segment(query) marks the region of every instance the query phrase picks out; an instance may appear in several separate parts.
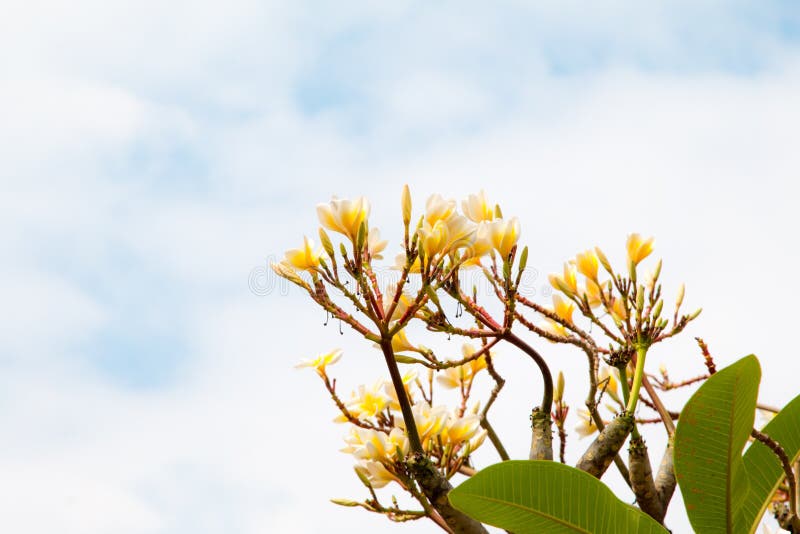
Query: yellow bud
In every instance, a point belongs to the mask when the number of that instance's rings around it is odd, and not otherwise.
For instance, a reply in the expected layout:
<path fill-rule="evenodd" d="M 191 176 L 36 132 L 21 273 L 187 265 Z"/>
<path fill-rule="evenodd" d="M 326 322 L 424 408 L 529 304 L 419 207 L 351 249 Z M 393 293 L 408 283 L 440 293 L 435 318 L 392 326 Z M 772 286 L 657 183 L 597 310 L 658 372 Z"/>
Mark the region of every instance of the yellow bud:
<path fill-rule="evenodd" d="M 682 283 L 679 288 L 677 297 L 676 302 L 676 309 L 679 309 L 681 306 L 684 298 L 685 292 L 685 284 Z"/>
<path fill-rule="evenodd" d="M 331 502 L 338 505 L 348 507 L 354 507 L 359 506 L 362 504 L 360 503 L 355 501 L 344 499 L 332 498 L 334 499 L 330 499 Z"/>
<path fill-rule="evenodd" d="M 559 371 L 557 379 L 556 386 L 554 392 L 554 401 L 559 402 L 563 399 L 563 395 L 565 383 L 563 372 Z"/>
<path fill-rule="evenodd" d="M 309 289 L 308 284 L 300 278 L 293 268 L 282 262 L 280 263 L 271 263 L 270 266 L 276 274 L 288 280 L 305 289 Z"/>
<path fill-rule="evenodd" d="M 578 253 L 576 257 L 576 265 L 578 271 L 592 281 L 597 282 L 598 266 L 599 259 L 597 254 L 591 250 L 587 250 L 582 253 Z"/>
<path fill-rule="evenodd" d="M 613 275 L 613 271 L 611 267 L 610 263 L 605 255 L 599 247 L 595 247 L 594 250 L 600 263 L 601 263 L 606 271 Z"/>
<path fill-rule="evenodd" d="M 323 247 L 328 255 L 333 259 L 334 253 L 333 246 L 329 236 L 323 227 L 319 227 L 319 236 Z"/>
<path fill-rule="evenodd" d="M 654 238 L 652 237 L 645 239 L 638 233 L 633 233 L 628 236 L 627 245 L 626 244 L 629 262 L 633 264 L 634 267 L 652 253 L 654 246 Z"/>
<path fill-rule="evenodd" d="M 412 207 L 412 201 L 409 187 L 406 183 L 403 187 L 401 198 L 401 203 L 403 222 L 405 226 L 409 225 L 411 219 Z"/>
<path fill-rule="evenodd" d="M 652 316 L 656 318 L 660 316 L 663 306 L 663 300 L 659 299 L 655 306 L 654 311 L 653 309 Z"/>

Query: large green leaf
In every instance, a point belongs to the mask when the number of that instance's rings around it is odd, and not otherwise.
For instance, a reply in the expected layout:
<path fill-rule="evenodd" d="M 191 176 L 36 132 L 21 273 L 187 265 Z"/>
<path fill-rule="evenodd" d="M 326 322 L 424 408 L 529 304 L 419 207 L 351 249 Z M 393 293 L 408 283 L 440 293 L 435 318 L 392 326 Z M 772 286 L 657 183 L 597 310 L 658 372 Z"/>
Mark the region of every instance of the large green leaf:
<path fill-rule="evenodd" d="M 676 432 L 674 453 L 675 471 L 689 518 L 694 530 L 701 534 L 741 534 L 737 527 L 741 522 L 736 516 L 741 514 L 741 508 L 749 492 L 749 480 L 742 452 L 753 427 L 760 375 L 760 367 L 756 356 L 750 355 L 711 376 L 694 394 L 683 409 Z"/>
<path fill-rule="evenodd" d="M 479 521 L 511 531 L 517 534 L 536 533 L 560 534 L 565 533 L 630 534 L 666 534 L 666 530 L 654 520 L 637 509 L 619 500 L 607 486 L 586 472 L 552 461 L 519 461 L 502 462 L 485 468 L 450 492 L 449 497 L 453 506 Z"/>
<path fill-rule="evenodd" d="M 773 493 L 784 477 L 784 472 L 775 454 L 763 444 L 759 442 L 754 442 L 750 446 L 744 456 L 744 462 L 750 481 L 750 490 L 742 506 L 741 512 L 737 519 L 741 521 L 738 531 L 753 533 L 756 529 Z M 797 396 L 787 405 L 764 427 L 763 432 L 778 442 L 793 461 L 800 457 L 800 396 Z"/>

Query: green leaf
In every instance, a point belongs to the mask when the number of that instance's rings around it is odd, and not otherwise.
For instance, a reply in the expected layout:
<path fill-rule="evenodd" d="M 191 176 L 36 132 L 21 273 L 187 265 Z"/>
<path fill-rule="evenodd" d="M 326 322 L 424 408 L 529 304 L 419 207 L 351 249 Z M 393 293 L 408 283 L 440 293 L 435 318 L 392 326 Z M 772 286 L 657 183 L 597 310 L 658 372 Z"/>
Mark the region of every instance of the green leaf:
<path fill-rule="evenodd" d="M 675 435 L 674 461 L 676 475 L 690 521 L 695 531 L 701 534 L 714 533 L 739 534 L 737 516 L 749 491 L 748 473 L 742 457 L 742 451 L 752 430 L 761 372 L 757 357 L 750 355 L 711 376 L 694 394 L 683 409 Z"/>
<path fill-rule="evenodd" d="M 739 517 L 741 526 L 737 531 L 754 533 L 764 512 L 770 501 L 773 493 L 784 477 L 784 472 L 776 455 L 766 446 L 760 442 L 753 442 L 744 455 L 744 462 L 750 481 L 750 489 L 745 500 Z M 778 442 L 784 449 L 790 459 L 795 462 L 800 456 L 800 396 L 797 396 L 776 415 L 761 431 Z"/>
<path fill-rule="evenodd" d="M 453 506 L 477 520 L 519 534 L 547 532 L 551 534 L 572 533 L 621 534 L 631 533 L 648 534 L 664 534 L 668 531 L 641 511 L 619 500 L 607 486 L 589 474 L 566 465 L 550 461 L 527 461 L 519 460 L 499 463 L 485 468 L 450 492 L 449 498 Z"/>

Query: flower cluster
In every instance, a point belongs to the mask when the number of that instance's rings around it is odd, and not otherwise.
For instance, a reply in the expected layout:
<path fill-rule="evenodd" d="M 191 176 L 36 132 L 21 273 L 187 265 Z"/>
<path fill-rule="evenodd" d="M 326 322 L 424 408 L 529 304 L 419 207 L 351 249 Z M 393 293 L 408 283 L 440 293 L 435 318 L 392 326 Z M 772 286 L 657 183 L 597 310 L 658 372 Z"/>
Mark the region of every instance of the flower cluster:
<path fill-rule="evenodd" d="M 381 488 L 394 481 L 406 489 L 410 482 L 403 462 L 409 451 L 409 443 L 397 396 L 392 384 L 381 379 L 369 386 L 359 385 L 347 401 L 340 400 L 327 373 L 326 367 L 337 362 L 342 355 L 338 349 L 301 363 L 297 367 L 313 367 L 329 389 L 340 410 L 334 422 L 348 424 L 349 428 L 342 451 L 355 457 L 357 474 L 373 488 Z M 481 428 L 477 407 L 470 413 L 465 414 L 463 409 L 452 410 L 445 405 L 431 405 L 427 400 L 434 394 L 432 389 L 426 393 L 415 368 L 403 374 L 402 380 L 407 394 L 413 403 L 412 413 L 426 453 L 438 460 L 438 466 L 448 478 L 468 465 L 470 454 L 482 445 L 487 432 Z M 470 386 L 476 374 L 486 368 L 485 357 L 463 365 L 449 368 L 437 377 L 437 382 L 450 385 L 447 380 L 441 380 L 454 370 L 462 377 L 456 386 Z M 468 354 L 472 348 L 465 344 L 464 355 Z M 423 398 L 415 399 L 417 391 Z"/>
<path fill-rule="evenodd" d="M 302 288 L 331 317 L 368 340 L 382 353 L 391 381 L 381 379 L 369 385 L 360 385 L 346 400 L 340 397 L 327 369 L 341 358 L 341 350 L 327 352 L 299 365 L 314 368 L 338 408 L 337 422 L 348 426 L 344 451 L 355 458 L 357 476 L 369 489 L 371 498 L 361 503 L 336 501 L 347 506 L 359 506 L 398 521 L 428 517 L 447 530 L 442 517 L 460 517 L 438 493 L 456 473 L 472 474 L 471 455 L 487 438 L 503 461 L 510 457 L 486 415 L 506 382 L 493 366 L 491 352 L 498 343 L 506 343 L 534 362 L 541 378 L 541 403 L 532 409 L 530 419 L 532 439 L 530 460 L 553 459 L 552 423 L 557 427 L 563 462 L 569 407 L 563 397 L 563 374 L 554 382 L 547 360 L 519 332 L 519 324 L 540 339 L 577 346 L 587 355 L 589 375 L 585 413 L 579 410 L 578 435 L 585 436 L 599 430 L 615 436 L 612 443 L 602 433 L 584 454 L 578 466 L 599 478 L 631 431 L 636 435 L 634 416 L 642 384 L 647 392 L 642 401 L 657 411 L 669 433 L 673 417 L 659 401 L 643 369 L 648 348 L 680 332 L 701 313 L 681 314 L 684 289 L 680 287 L 672 319 L 662 316 L 661 260 L 649 274 L 640 276 L 639 268 L 653 252 L 654 240 L 634 233 L 627 238 L 625 267 L 616 271 L 600 248 L 581 251 L 548 279 L 555 290 L 550 307 L 529 300 L 519 290 L 528 257 L 528 247 L 518 248 L 520 224 L 516 217 L 505 219 L 499 206 L 492 204 L 482 190 L 458 202 L 434 193 L 428 198 L 414 225 L 411 192 L 404 186 L 400 203 L 403 228 L 402 244 L 393 266 L 400 275 L 388 286 L 379 282 L 373 262 L 382 260 L 388 246 L 378 228 L 370 226 L 371 204 L 364 198 L 332 200 L 317 206 L 319 246 L 308 237 L 271 268 L 278 274 Z M 412 322 L 432 332 L 464 339 L 460 360 L 440 359 L 434 351 L 409 339 Z M 396 483 L 422 506 L 422 511 L 380 506 L 374 489 Z M 489 283 L 491 304 L 478 303 L 477 289 L 465 292 L 460 279 L 460 270 L 477 267 Z M 495 382 L 481 409 L 471 401 L 473 382 L 484 373 Z M 434 385 L 459 392 L 460 402 L 455 408 L 434 402 Z M 599 415 L 598 405 L 624 417 L 607 422 Z M 427 372 L 427 381 L 419 378 L 423 367 Z M 399 364 L 410 366 L 401 374 Z"/>

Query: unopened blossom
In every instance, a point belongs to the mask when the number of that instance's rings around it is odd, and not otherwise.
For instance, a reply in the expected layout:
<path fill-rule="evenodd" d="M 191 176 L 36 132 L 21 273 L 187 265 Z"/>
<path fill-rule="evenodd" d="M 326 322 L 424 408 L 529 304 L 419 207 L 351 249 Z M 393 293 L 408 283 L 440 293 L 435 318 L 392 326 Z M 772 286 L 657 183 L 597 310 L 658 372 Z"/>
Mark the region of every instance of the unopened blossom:
<path fill-rule="evenodd" d="M 300 278 L 294 267 L 284 260 L 278 263 L 270 263 L 270 266 L 274 273 L 281 277 L 286 279 L 308 290 L 311 288 L 302 278 Z"/>
<path fill-rule="evenodd" d="M 517 243 L 520 236 L 520 225 L 517 216 L 509 220 L 498 219 L 489 223 L 490 238 L 493 246 L 504 259 L 508 257 L 512 249 Z"/>
<path fill-rule="evenodd" d="M 319 259 L 324 250 L 320 247 L 315 248 L 314 241 L 305 236 L 302 248 L 287 250 L 285 254 L 285 263 L 298 270 L 309 271 L 317 269 L 320 263 Z"/>
<path fill-rule="evenodd" d="M 629 262 L 633 263 L 634 267 L 652 253 L 654 246 L 654 238 L 652 237 L 645 239 L 638 233 L 633 233 L 628 236 L 626 248 Z"/>
<path fill-rule="evenodd" d="M 402 191 L 401 198 L 401 209 L 403 221 L 406 226 L 410 223 L 412 210 L 412 201 L 409 186 L 405 184 Z"/>
<path fill-rule="evenodd" d="M 549 281 L 553 287 L 563 292 L 570 294 L 577 293 L 578 289 L 577 282 L 577 268 L 573 262 L 568 262 L 564 264 L 562 275 L 553 274 L 549 275 Z"/>
<path fill-rule="evenodd" d="M 488 430 L 482 430 L 476 433 L 469 441 L 469 450 L 474 451 L 478 449 L 483 443 L 488 434 Z"/>
<path fill-rule="evenodd" d="M 326 228 L 333 231 L 338 232 L 348 237 L 351 241 L 355 242 L 361 224 L 367 220 L 370 212 L 370 203 L 363 197 L 359 197 L 353 200 L 345 199 L 339 199 L 335 197 L 328 203 L 322 203 L 317 205 L 317 213 L 321 224 Z"/>
<path fill-rule="evenodd" d="M 335 349 L 329 352 L 319 354 L 316 358 L 302 361 L 295 366 L 296 368 L 313 367 L 320 375 L 324 375 L 326 367 L 335 363 L 338 362 L 342 355 L 342 349 Z"/>
<path fill-rule="evenodd" d="M 599 262 L 598 256 L 594 250 L 589 249 L 576 255 L 576 267 L 579 272 L 591 281 L 597 282 Z"/>
<path fill-rule="evenodd" d="M 477 194 L 470 194 L 467 199 L 462 201 L 462 211 L 465 216 L 475 223 L 479 223 L 483 221 L 492 221 L 495 217 L 494 209 L 488 200 L 484 191 L 482 190 Z"/>
<path fill-rule="evenodd" d="M 367 243 L 367 248 L 372 259 L 383 259 L 381 252 L 385 249 L 388 244 L 388 240 L 381 240 L 380 232 L 378 228 L 371 228 L 369 232 Z"/>

